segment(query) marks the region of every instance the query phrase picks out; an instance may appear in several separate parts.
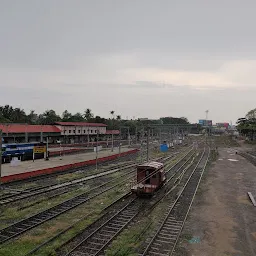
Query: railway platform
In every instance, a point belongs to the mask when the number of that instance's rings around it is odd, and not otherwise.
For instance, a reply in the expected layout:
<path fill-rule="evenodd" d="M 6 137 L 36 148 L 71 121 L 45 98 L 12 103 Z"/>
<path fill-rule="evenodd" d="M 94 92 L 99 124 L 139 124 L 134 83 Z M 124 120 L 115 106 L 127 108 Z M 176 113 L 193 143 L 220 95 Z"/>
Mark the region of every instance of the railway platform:
<path fill-rule="evenodd" d="M 2 175 L 1 180 L 3 183 L 18 180 L 26 179 L 32 177 L 63 171 L 70 169 L 75 168 L 96 164 L 96 152 L 92 152 L 88 153 L 81 153 L 74 155 L 66 155 L 59 157 L 50 158 L 48 162 L 43 159 L 32 161 L 25 161 L 21 162 L 16 166 L 11 166 L 11 164 L 6 164 L 2 165 Z M 109 149 L 103 150 L 98 152 L 98 163 L 111 160 L 117 159 L 119 156 L 119 149 L 115 148 L 113 152 Z M 123 147 L 121 150 L 120 156 L 128 155 L 134 153 L 138 151 L 138 149 L 131 148 L 127 147 Z"/>

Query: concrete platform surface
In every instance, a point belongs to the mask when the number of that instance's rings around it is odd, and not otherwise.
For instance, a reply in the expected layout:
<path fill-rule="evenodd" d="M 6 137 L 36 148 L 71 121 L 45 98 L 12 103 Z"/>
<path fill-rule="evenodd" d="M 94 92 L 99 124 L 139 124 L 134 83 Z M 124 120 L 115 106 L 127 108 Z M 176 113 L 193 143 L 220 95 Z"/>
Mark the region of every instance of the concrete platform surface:
<path fill-rule="evenodd" d="M 55 147 L 57 148 L 50 148 L 48 149 L 50 153 L 51 152 L 56 152 L 57 150 L 57 152 L 61 151 L 65 151 L 63 152 L 70 150 L 75 150 L 73 149 L 78 150 L 85 149 L 87 148 L 72 147 L 62 147 L 60 150 L 60 147 Z"/>
<path fill-rule="evenodd" d="M 59 157 L 50 158 L 48 162 L 43 159 L 39 159 L 34 161 L 36 162 L 31 161 L 27 161 L 19 162 L 19 166 L 11 166 L 11 164 L 6 164 L 2 165 L 2 177 L 17 174 L 29 172 L 33 172 L 39 170 L 67 165 L 86 161 L 91 160 L 95 160 L 96 156 L 95 152 L 90 152 L 92 153 L 81 153 L 74 155 L 68 155 L 62 156 L 62 159 Z M 111 149 L 99 151 L 98 154 L 98 158 L 107 157 L 113 155 L 115 155 L 119 153 L 119 149 L 115 147 L 114 152 L 111 152 Z M 127 152 L 133 150 L 133 148 L 123 147 L 120 152 Z"/>

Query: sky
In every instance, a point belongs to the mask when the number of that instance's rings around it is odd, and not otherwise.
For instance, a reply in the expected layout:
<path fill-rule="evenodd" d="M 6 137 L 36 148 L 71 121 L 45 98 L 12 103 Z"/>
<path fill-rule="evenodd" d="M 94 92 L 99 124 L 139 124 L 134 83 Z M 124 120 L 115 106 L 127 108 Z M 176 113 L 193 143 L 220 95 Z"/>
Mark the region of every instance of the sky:
<path fill-rule="evenodd" d="M 209 110 L 208 118 L 216 122 L 234 122 L 256 106 L 256 35 L 255 30 L 256 18 L 255 14 L 256 4 L 254 0 L 124 0 L 0 0 L 0 105 L 8 104 L 28 110 L 35 110 L 40 113 L 47 109 L 53 109 L 60 114 L 66 109 L 72 112 L 82 112 L 87 108 L 91 108 L 94 114 L 109 117 L 111 109 L 124 118 L 158 118 L 163 116 L 186 117 L 193 123 L 205 118 L 205 111 Z"/>

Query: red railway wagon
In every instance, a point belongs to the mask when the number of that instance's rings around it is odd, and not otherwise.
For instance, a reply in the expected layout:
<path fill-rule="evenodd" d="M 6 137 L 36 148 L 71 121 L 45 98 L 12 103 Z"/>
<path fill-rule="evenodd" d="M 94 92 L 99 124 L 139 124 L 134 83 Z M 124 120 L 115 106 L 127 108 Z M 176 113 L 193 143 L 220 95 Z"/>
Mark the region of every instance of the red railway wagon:
<path fill-rule="evenodd" d="M 157 189 L 158 190 L 161 186 L 162 187 L 166 180 L 165 172 L 163 163 L 155 162 L 147 162 L 149 163 L 142 164 L 137 166 L 137 181 L 136 185 L 132 186 L 132 192 L 135 193 L 139 196 L 146 195 L 153 195 Z"/>

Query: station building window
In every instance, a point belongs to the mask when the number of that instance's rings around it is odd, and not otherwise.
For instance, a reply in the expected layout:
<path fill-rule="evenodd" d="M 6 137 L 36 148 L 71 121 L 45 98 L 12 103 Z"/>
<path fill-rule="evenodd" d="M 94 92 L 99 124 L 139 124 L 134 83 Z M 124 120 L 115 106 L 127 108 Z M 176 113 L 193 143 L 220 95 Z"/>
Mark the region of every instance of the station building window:
<path fill-rule="evenodd" d="M 86 133 L 86 130 L 84 130 L 84 133 Z"/>
<path fill-rule="evenodd" d="M 93 133 L 93 130 L 91 130 L 91 133 Z"/>
<path fill-rule="evenodd" d="M 80 133 L 80 130 L 78 130 L 78 133 Z"/>
<path fill-rule="evenodd" d="M 73 130 L 73 133 L 75 133 L 75 130 Z"/>
<path fill-rule="evenodd" d="M 69 133 L 71 133 L 71 130 L 69 130 Z"/>

